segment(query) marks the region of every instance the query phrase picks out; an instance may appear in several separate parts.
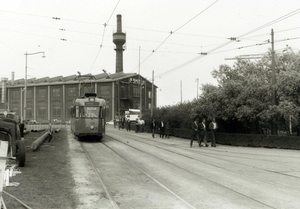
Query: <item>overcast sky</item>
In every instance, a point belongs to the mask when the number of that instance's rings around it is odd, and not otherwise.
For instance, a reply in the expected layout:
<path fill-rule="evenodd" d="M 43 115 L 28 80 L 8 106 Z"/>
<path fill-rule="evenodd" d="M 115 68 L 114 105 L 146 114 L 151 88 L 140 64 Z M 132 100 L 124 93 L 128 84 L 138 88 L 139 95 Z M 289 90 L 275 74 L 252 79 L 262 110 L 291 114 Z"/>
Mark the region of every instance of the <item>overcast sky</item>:
<path fill-rule="evenodd" d="M 15 72 L 15 79 L 25 78 L 25 53 L 45 52 L 46 58 L 42 58 L 42 54 L 28 55 L 28 79 L 35 78 L 75 75 L 79 71 L 83 74 L 89 73 L 100 74 L 104 68 L 108 73 L 115 73 L 115 46 L 112 40 L 112 35 L 116 30 L 116 14 L 122 14 L 122 27 L 127 36 L 126 43 L 126 49 L 123 53 L 124 73 L 136 73 L 140 71 L 141 75 L 151 81 L 154 70 L 154 82 L 158 87 L 158 106 L 177 104 L 181 101 L 192 101 L 197 95 L 197 78 L 200 86 L 208 83 L 216 85 L 217 81 L 211 77 L 211 72 L 222 64 L 233 65 L 234 61 L 224 59 L 244 55 L 266 53 L 271 46 L 267 41 L 271 39 L 271 28 L 275 34 L 275 50 L 280 54 L 287 45 L 295 52 L 300 51 L 300 0 L 169 0 L 12 0 L 0 0 L 0 48 L 0 77 L 6 77 L 11 79 L 11 72 Z M 237 41 L 230 41 L 229 37 L 237 37 Z M 200 52 L 209 54 L 204 56 Z"/>

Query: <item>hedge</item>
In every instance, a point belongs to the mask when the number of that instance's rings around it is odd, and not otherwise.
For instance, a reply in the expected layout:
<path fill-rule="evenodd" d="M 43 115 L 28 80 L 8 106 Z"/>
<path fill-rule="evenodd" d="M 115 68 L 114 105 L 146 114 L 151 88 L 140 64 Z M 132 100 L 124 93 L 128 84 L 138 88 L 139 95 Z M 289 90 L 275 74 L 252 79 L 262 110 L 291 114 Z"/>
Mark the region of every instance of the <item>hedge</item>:
<path fill-rule="evenodd" d="M 216 143 L 219 144 L 234 146 L 255 147 L 275 148 L 300 150 L 300 137 L 294 136 L 284 136 L 270 135 L 248 134 L 238 134 L 220 133 L 216 133 Z M 179 129 L 173 128 L 170 134 L 176 137 L 191 139 L 191 133 L 190 129 Z M 207 132 L 207 141 L 210 142 L 211 140 L 211 136 L 210 132 Z"/>

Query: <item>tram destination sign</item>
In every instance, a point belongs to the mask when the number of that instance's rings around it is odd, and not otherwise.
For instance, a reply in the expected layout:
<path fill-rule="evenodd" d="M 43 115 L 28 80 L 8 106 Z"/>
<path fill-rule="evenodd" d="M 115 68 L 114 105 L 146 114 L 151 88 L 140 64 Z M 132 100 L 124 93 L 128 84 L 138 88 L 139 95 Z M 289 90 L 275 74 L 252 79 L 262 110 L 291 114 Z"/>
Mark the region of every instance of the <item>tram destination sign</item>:
<path fill-rule="evenodd" d="M 99 106 L 99 102 L 85 102 L 85 105 L 88 106 Z"/>

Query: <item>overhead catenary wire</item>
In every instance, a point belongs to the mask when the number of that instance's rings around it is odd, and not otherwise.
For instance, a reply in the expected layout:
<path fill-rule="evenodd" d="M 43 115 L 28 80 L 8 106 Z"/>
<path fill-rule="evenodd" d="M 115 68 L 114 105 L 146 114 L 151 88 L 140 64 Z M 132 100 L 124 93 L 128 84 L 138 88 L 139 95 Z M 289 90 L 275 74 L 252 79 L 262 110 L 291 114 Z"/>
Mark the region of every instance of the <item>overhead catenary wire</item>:
<path fill-rule="evenodd" d="M 201 54 L 194 58 L 178 66 L 160 74 L 156 75 L 155 78 L 164 76 L 172 72 L 180 69 L 200 59 L 205 56 L 206 56 L 227 45 L 233 42 L 231 41 L 229 41 L 209 51 L 204 55 Z M 299 8 L 295 10 L 274 20 L 256 28 L 248 32 L 237 37 L 237 39 L 239 39 L 250 34 L 262 29 L 276 23 L 300 13 L 300 8 Z"/>
<path fill-rule="evenodd" d="M 77 43 L 89 45 L 99 46 L 99 44 L 95 43 L 91 43 L 80 41 L 73 40 L 69 39 L 62 39 L 55 37 L 39 35 L 31 33 L 21 32 L 14 30 L 8 30 L 6 31 L 10 31 L 18 33 L 25 33 L 25 34 L 38 36 L 48 38 L 60 40 L 65 40 L 65 41 Z M 92 35 L 99 36 L 99 34 L 72 30 L 64 29 L 64 31 Z M 182 35 L 197 36 L 201 37 L 218 38 L 225 38 L 223 37 L 207 36 L 203 35 L 191 34 L 181 33 L 177 33 L 177 35 L 182 34 Z M 24 24 L 32 25 L 33 26 L 46 28 L 50 29 L 57 30 L 58 28 L 44 26 L 31 24 L 27 23 L 22 23 L 17 21 L 11 21 L 13 22 Z M 102 39 L 99 50 L 100 51 L 103 46 L 104 35 L 105 29 L 109 25 L 105 23 L 104 31 L 102 35 Z M 266 34 L 262 34 L 245 38 L 241 39 L 244 40 L 249 40 L 249 38 L 263 36 L 269 35 L 267 32 Z M 52 18 L 50 16 L 32 15 L 31 14 L 17 13 L 18 14 L 28 15 L 38 17 Z M 278 33 L 291 30 L 299 29 L 300 27 L 295 27 L 297 28 L 293 28 L 282 30 L 276 32 Z M 157 32 L 159 30 L 154 30 L 138 28 L 134 28 L 134 29 L 141 30 L 146 30 L 153 31 Z M 177 43 L 167 43 L 169 44 L 180 45 Z M 0 10 L 0 12 L 9 12 L 7 11 L 6 11 Z M 158 52 L 158 50 L 151 50 L 155 52 Z M 112 12 L 109 19 L 111 18 L 113 13 Z M 291 13 L 290 15 L 295 15 L 295 13 Z M 166 31 L 160 31 L 158 32 L 162 32 L 166 33 Z M 182 45 L 187 46 L 189 45 L 183 44 L 179 44 Z M 73 22 L 81 22 L 79 21 L 73 20 L 75 21 Z M 62 19 L 60 18 L 56 18 L 60 20 Z M 6 21 L 10 21 L 12 20 L 4 20 Z M 220 45 L 218 44 L 213 44 L 216 45 Z M 142 41 L 146 41 L 148 40 L 144 40 Z M 256 41 L 258 40 L 254 40 L 252 41 Z M 162 44 L 161 42 L 158 43 Z M 52 19 L 54 19 L 53 16 Z M 2 29 L 0 29 L 0 30 L 4 30 Z M 164 43 L 166 43 L 165 40 Z M 16 12 L 11 12 L 14 13 Z M 85 21 L 80 21 L 83 22 Z M 126 27 L 129 28 L 131 27 Z M 194 53 L 189 53 L 192 54 Z"/>
<path fill-rule="evenodd" d="M 116 5 L 111 14 L 106 23 L 103 24 L 104 28 L 101 41 L 98 52 L 97 53 L 95 58 L 89 71 L 91 71 L 99 55 L 103 45 L 102 45 L 103 43 L 105 32 L 106 27 L 111 18 L 115 11 L 117 7 L 120 2 L 120 0 L 118 0 L 117 4 Z"/>
<path fill-rule="evenodd" d="M 167 40 L 168 40 L 170 36 L 185 26 L 197 17 L 207 10 L 211 7 L 220 0 L 217 0 L 211 4 L 195 16 L 176 29 L 174 31 L 170 31 L 168 36 L 153 50 L 152 49 L 152 53 L 143 60 L 140 64 L 140 65 L 142 64 L 152 56 L 154 52 L 158 50 L 166 41 Z M 135 71 L 138 66 L 136 68 L 131 71 L 131 72 Z"/>
<path fill-rule="evenodd" d="M 89 41 L 88 39 L 83 39 L 76 41 L 77 40 L 72 40 L 68 38 L 68 42 L 78 43 L 82 44 L 93 45 L 99 47 L 99 43 L 96 42 L 98 41 L 91 41 L 95 43 L 84 43 Z M 168 52 L 163 49 L 163 47 L 159 47 L 159 49 L 155 50 L 155 53 L 172 53 L 171 50 Z M 53 37 L 51 37 L 51 33 L 49 34 L 43 37 L 51 38 L 55 38 Z M 206 48 L 206 49 L 212 47 L 212 48 L 218 46 L 222 44 L 220 43 L 217 45 L 211 46 Z M 98 48 L 95 47 L 94 50 L 94 52 L 96 55 Z M 176 35 L 182 34 L 180 33 L 180 31 L 173 30 L 176 31 Z M 102 48 L 105 47 L 111 47 L 111 45 L 109 45 L 103 46 L 103 44 L 102 44 Z M 168 44 L 172 44 L 167 42 L 169 41 L 167 40 L 162 44 Z M 151 54 L 154 54 L 152 49 L 151 47 L 148 51 L 152 52 Z M 104 27 L 104 32 L 106 29 L 106 34 L 108 29 L 109 30 L 106 25 L 105 29 Z M 93 62 L 93 56 L 92 54 L 90 64 Z M 127 50 L 135 50 L 137 49 L 130 49 L 130 44 Z M 76 20 L 73 22 L 78 22 L 82 23 L 85 21 L 76 21 Z M 147 51 L 145 47 L 144 49 L 143 47 L 143 51 Z M 49 19 L 53 18 L 49 16 L 47 17 L 48 19 L 51 18 Z M 67 19 L 61 18 L 61 20 L 65 20 Z M 101 33 L 99 33 L 99 36 L 101 36 Z M 105 40 L 107 37 L 109 36 L 105 36 Z M 163 42 L 159 42 L 160 45 Z M 102 49 L 102 53 L 103 51 L 105 49 Z M 195 51 L 196 50 L 192 50 L 190 51 Z M 52 21 L 56 21 L 55 19 Z M 98 25 L 102 25 L 100 24 L 98 23 Z M 71 30 L 67 30 L 65 31 L 69 31 Z M 245 35 L 245 37 L 243 39 L 247 37 Z M 171 34 L 168 34 L 168 35 L 169 36 Z M 94 68 L 93 66 L 91 69 Z M 294 13 L 290 14 L 293 15 L 293 14 Z M 40 15 L 35 16 L 37 17 L 38 16 Z M 170 33 L 171 32 L 166 32 L 169 33 Z M 104 41 L 100 42 L 103 43 L 103 42 Z M 66 44 L 66 42 L 63 43 Z M 100 48 L 99 51 L 101 50 Z M 112 14 L 111 16 L 113 16 Z M 38 18 L 34 18 L 36 19 Z M 85 31 L 87 32 L 89 31 Z M 90 33 L 86 33 L 88 34 Z M 177 50 L 179 51 L 181 50 Z M 174 51 L 173 53 L 175 53 Z M 179 53 L 181 52 L 177 52 Z M 192 52 L 194 53 L 196 52 Z M 145 54 L 147 54 L 146 52 Z M 196 45 L 195 46 L 196 48 Z M 88 66 L 89 68 L 89 65 Z"/>

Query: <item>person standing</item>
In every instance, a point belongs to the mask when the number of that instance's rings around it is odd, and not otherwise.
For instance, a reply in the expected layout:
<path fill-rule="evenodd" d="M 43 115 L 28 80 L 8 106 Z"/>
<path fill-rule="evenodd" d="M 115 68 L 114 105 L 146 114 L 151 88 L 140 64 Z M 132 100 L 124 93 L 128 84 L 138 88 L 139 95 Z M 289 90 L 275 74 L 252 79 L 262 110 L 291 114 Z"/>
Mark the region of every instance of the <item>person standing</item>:
<path fill-rule="evenodd" d="M 166 138 L 169 138 L 170 133 L 171 129 L 171 125 L 170 125 L 169 121 L 167 121 L 166 126 Z"/>
<path fill-rule="evenodd" d="M 215 136 L 216 131 L 218 128 L 218 124 L 216 122 L 215 118 L 213 118 L 211 123 L 209 124 L 209 128 L 211 132 L 211 138 L 212 142 L 211 146 L 214 147 L 216 147 Z"/>
<path fill-rule="evenodd" d="M 151 123 L 150 124 L 150 129 L 152 133 L 152 137 L 155 138 L 155 134 L 156 124 L 155 119 L 153 118 Z"/>
<path fill-rule="evenodd" d="M 197 117 L 192 124 L 191 136 L 190 147 L 192 147 L 193 143 L 193 141 L 195 138 L 196 137 L 199 147 L 200 147 L 199 131 L 199 126 Z"/>
<path fill-rule="evenodd" d="M 135 133 L 141 132 L 140 131 L 140 120 L 138 117 L 136 120 L 136 129 Z"/>
<path fill-rule="evenodd" d="M 126 130 L 130 132 L 130 119 L 127 119 L 126 122 Z"/>
<path fill-rule="evenodd" d="M 160 133 L 160 138 L 164 138 L 165 130 L 165 125 L 163 121 L 161 121 L 159 125 Z"/>
<path fill-rule="evenodd" d="M 201 145 L 202 140 L 207 148 L 208 146 L 206 136 L 206 126 L 205 122 L 206 124 L 206 120 L 205 118 L 202 119 L 202 123 L 199 124 L 200 134 L 200 145 Z"/>

